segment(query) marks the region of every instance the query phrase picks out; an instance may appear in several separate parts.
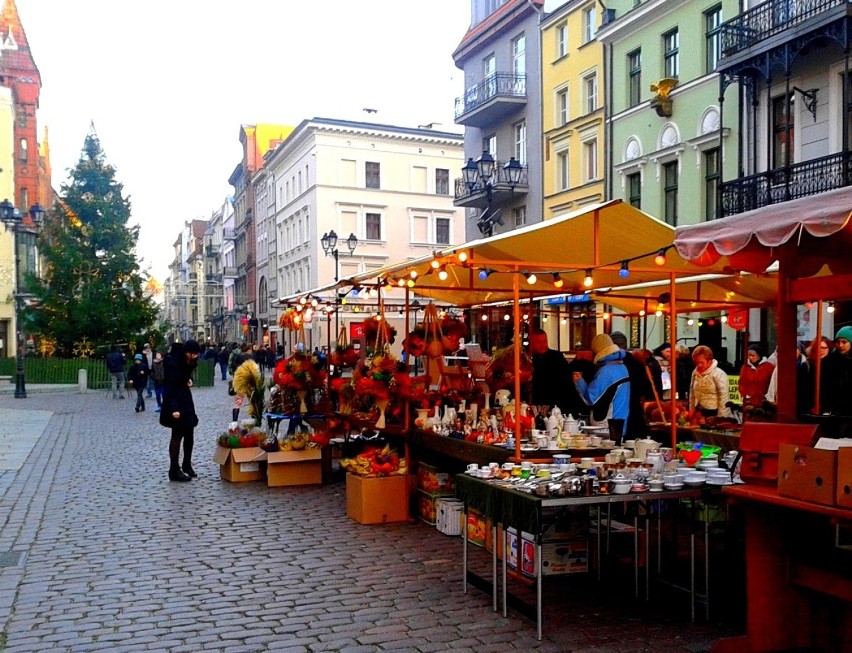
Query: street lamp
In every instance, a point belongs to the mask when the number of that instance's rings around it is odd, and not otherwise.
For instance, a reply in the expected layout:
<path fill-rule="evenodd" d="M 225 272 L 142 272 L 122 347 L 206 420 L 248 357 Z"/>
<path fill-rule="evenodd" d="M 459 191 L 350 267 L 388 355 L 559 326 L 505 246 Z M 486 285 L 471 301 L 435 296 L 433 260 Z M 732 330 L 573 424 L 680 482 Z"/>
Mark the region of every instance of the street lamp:
<path fill-rule="evenodd" d="M 24 351 L 26 344 L 22 322 L 22 314 L 24 295 L 21 291 L 20 259 L 18 237 L 20 232 L 35 232 L 42 221 L 45 211 L 38 203 L 31 206 L 27 216 L 23 216 L 20 212 L 7 198 L 0 202 L 0 219 L 4 224 L 7 231 L 11 230 L 13 234 L 15 284 L 13 292 L 14 302 L 16 337 L 16 377 L 15 398 L 26 398 L 24 359 Z"/>
<path fill-rule="evenodd" d="M 333 256 L 335 263 L 335 269 L 334 280 L 336 284 L 339 280 L 339 251 L 337 247 L 338 241 L 338 236 L 334 230 L 330 230 L 321 237 L 321 245 L 326 256 Z M 358 244 L 358 239 L 353 232 L 349 236 L 345 241 L 351 257 Z M 339 332 L 339 296 L 335 288 L 335 332 Z"/>
<path fill-rule="evenodd" d="M 491 213 L 494 186 L 498 183 L 507 183 L 511 191 L 520 183 L 523 167 L 519 161 L 513 157 L 500 169 L 493 156 L 485 150 L 476 162 L 471 157 L 462 169 L 463 179 L 471 194 L 478 186 L 486 192 L 487 209 L 477 220 L 477 226 L 482 234 L 488 237 L 493 235 L 494 224 L 505 225 L 499 214 Z"/>

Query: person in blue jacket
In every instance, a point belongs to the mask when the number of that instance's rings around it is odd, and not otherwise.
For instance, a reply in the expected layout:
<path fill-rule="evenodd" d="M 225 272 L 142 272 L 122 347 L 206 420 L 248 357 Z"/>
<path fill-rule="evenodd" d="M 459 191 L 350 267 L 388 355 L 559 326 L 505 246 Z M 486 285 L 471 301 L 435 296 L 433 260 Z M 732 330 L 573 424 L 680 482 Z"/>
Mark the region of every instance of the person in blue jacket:
<path fill-rule="evenodd" d="M 588 384 L 578 373 L 573 376 L 579 395 L 591 407 L 591 423 L 609 426 L 611 437 L 620 443 L 626 431 L 627 421 L 630 405 L 630 383 L 628 370 L 624 362 L 627 352 L 619 348 L 607 334 L 598 334 L 592 339 L 591 348 L 594 356 L 593 361 L 597 368 L 593 379 Z"/>

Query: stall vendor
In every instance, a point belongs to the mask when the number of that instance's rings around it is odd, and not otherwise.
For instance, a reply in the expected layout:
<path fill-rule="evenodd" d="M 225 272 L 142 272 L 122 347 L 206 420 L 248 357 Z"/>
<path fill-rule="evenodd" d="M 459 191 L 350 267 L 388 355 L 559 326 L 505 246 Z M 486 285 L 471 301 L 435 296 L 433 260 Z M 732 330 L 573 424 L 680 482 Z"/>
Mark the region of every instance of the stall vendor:
<path fill-rule="evenodd" d="M 821 411 L 843 416 L 852 416 L 852 326 L 847 325 L 839 329 L 835 338 L 835 348 L 823 359 L 824 371 L 824 382 L 826 386 L 826 405 L 821 407 Z"/>
<path fill-rule="evenodd" d="M 730 409 L 727 404 L 730 400 L 728 375 L 719 367 L 711 349 L 704 345 L 699 345 L 692 351 L 692 356 L 695 367 L 692 374 L 689 397 L 691 411 L 698 410 L 706 417 L 731 417 Z"/>
<path fill-rule="evenodd" d="M 535 330 L 530 336 L 529 351 L 531 355 L 533 371 L 532 380 L 532 404 L 538 406 L 558 407 L 567 415 L 572 407 L 568 392 L 571 375 L 568 362 L 560 352 L 549 348 L 548 337 L 545 331 Z"/>
<path fill-rule="evenodd" d="M 767 393 L 775 366 L 767 357 L 762 347 L 758 343 L 753 343 L 748 346 L 747 360 L 741 369 L 738 384 L 739 393 L 742 398 L 744 409 L 751 410 L 762 407 Z"/>
<path fill-rule="evenodd" d="M 612 436 L 619 444 L 626 431 L 630 407 L 630 382 L 628 370 L 624 362 L 627 352 L 619 348 L 607 334 L 598 334 L 592 339 L 591 348 L 594 355 L 593 361 L 597 367 L 594 378 L 588 385 L 582 377 L 575 379 L 575 384 L 580 395 L 591 408 L 591 424 L 608 426 Z"/>

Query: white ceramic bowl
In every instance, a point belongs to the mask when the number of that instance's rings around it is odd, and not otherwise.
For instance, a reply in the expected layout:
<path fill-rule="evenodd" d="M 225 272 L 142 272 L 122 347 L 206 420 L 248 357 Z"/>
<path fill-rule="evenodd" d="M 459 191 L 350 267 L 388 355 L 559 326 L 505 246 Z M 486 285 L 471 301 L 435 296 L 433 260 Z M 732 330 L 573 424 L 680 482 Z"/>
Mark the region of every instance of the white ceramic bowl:
<path fill-rule="evenodd" d="M 684 483 L 674 483 L 672 484 L 664 484 L 664 488 L 668 490 L 680 490 L 684 487 Z"/>

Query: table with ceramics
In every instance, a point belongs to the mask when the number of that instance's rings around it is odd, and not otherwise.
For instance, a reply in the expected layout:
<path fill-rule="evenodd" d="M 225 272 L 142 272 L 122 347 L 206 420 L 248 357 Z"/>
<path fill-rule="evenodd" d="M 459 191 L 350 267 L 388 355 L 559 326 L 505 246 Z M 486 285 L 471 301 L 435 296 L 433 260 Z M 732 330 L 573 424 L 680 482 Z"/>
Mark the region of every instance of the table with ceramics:
<path fill-rule="evenodd" d="M 541 496 L 519 489 L 525 479 L 519 479 L 517 487 L 504 480 L 489 478 L 479 467 L 475 473 L 472 469 L 456 478 L 456 496 L 463 502 L 465 523 L 470 509 L 476 509 L 491 521 L 494 545 L 492 553 L 492 577 L 490 583 L 469 569 L 467 528 L 463 528 L 463 589 L 466 594 L 469 583 L 492 592 L 493 610 L 498 611 L 498 546 L 505 547 L 505 542 L 497 543 L 498 524 L 504 529 L 511 527 L 534 535 L 536 550 L 534 582 L 536 586 L 535 616 L 538 640 L 542 635 L 542 571 L 541 567 L 543 534 L 547 526 L 544 515 L 546 510 L 554 509 L 597 506 L 596 542 L 597 560 L 600 561 L 600 537 L 604 527 L 601 508 L 639 502 L 645 505 L 646 529 L 651 527 L 651 516 L 659 517 L 662 504 L 669 501 L 691 500 L 694 513 L 696 501 L 706 489 L 703 482 L 692 487 L 679 484 L 679 489 L 656 488 L 653 492 L 646 485 L 642 491 L 633 491 L 634 484 L 625 492 L 616 491 L 598 494 L 563 496 L 559 497 Z M 634 517 L 634 583 L 637 599 L 639 595 L 639 514 Z M 695 575 L 695 530 L 691 529 L 692 544 L 690 561 L 692 568 L 690 592 L 694 618 L 696 597 Z M 509 597 L 507 587 L 507 556 L 502 554 L 502 597 L 503 615 L 506 616 Z M 649 585 L 650 562 L 646 562 L 645 570 L 646 599 Z M 645 557 L 649 561 L 650 533 L 645 539 Z M 708 568 L 705 564 L 705 583 Z"/>

